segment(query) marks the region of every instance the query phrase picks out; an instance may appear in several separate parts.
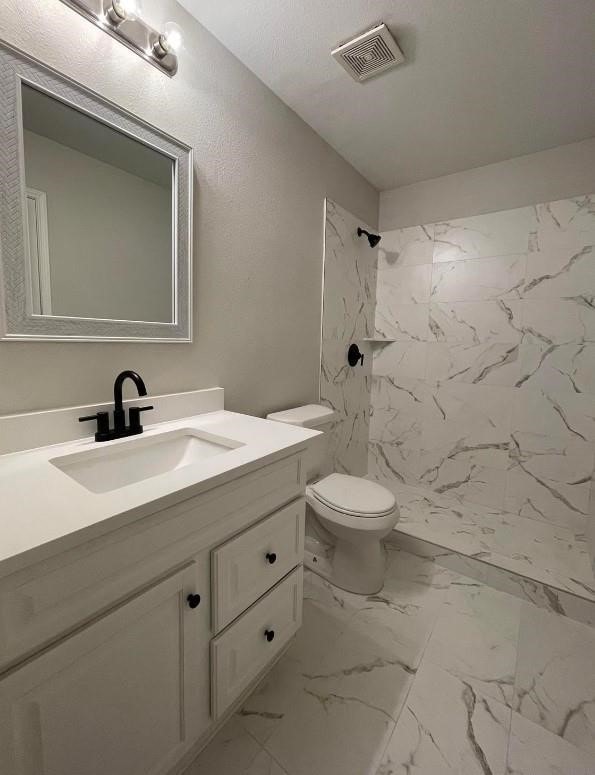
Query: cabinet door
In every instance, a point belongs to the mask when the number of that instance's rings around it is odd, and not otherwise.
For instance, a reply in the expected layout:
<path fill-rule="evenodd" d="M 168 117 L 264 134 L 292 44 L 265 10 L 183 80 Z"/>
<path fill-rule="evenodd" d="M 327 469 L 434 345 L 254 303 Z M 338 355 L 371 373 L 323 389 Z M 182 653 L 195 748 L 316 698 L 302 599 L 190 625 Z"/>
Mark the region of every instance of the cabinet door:
<path fill-rule="evenodd" d="M 208 567 L 192 563 L 0 680 L 0 772 L 4 775 L 157 775 L 168 770 L 209 724 L 209 656 Z M 201 593 L 201 604 L 191 609 L 187 595 Z"/>

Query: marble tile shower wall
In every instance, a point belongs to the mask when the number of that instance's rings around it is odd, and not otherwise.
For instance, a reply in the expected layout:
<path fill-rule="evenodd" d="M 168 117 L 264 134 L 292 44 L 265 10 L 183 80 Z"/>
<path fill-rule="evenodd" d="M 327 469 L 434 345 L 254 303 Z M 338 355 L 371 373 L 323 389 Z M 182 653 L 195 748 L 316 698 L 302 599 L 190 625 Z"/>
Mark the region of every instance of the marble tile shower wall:
<path fill-rule="evenodd" d="M 378 261 L 376 324 L 377 334 L 397 340 L 376 350 L 373 367 L 368 473 L 378 478 L 395 478 L 402 482 L 460 496 L 463 500 L 569 528 L 578 536 L 593 533 L 593 481 L 595 433 L 595 195 L 384 233 Z"/>
<path fill-rule="evenodd" d="M 357 226 L 367 227 L 361 221 L 332 201 L 326 200 L 323 315 L 320 385 L 320 395 L 322 402 L 334 408 L 341 418 L 331 433 L 331 451 L 335 471 L 357 475 L 365 475 L 367 471 L 367 449 L 369 430 L 371 379 L 370 347 L 362 340 L 373 335 L 376 280 L 377 249 L 371 249 L 366 240 L 357 236 Z M 350 367 L 347 362 L 347 349 L 352 342 L 356 342 L 365 355 L 363 366 Z"/>

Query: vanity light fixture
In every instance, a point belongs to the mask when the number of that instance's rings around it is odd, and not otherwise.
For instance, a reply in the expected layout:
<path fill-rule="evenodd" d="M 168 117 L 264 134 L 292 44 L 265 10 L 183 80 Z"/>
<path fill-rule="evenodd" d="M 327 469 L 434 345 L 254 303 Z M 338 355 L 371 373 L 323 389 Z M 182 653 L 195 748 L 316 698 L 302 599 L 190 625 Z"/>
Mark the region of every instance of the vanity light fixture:
<path fill-rule="evenodd" d="M 182 32 L 179 26 L 172 22 L 167 23 L 163 31 L 156 30 L 145 22 L 142 18 L 141 0 L 61 0 L 66 4 L 125 45 L 144 59 L 171 77 L 176 74 L 178 67 L 178 53 L 182 46 Z"/>

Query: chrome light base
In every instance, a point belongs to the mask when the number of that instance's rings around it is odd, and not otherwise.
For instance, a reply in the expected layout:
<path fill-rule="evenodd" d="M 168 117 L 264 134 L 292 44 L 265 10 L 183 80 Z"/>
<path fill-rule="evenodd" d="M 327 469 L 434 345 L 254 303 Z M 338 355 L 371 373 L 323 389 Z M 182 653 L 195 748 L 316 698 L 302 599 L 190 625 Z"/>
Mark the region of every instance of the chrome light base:
<path fill-rule="evenodd" d="M 178 58 L 173 52 L 165 51 L 160 44 L 161 33 L 147 24 L 140 17 L 128 18 L 120 16 L 112 6 L 111 0 L 61 0 L 67 5 L 129 48 L 148 62 L 172 78 L 176 74 L 178 67 Z"/>

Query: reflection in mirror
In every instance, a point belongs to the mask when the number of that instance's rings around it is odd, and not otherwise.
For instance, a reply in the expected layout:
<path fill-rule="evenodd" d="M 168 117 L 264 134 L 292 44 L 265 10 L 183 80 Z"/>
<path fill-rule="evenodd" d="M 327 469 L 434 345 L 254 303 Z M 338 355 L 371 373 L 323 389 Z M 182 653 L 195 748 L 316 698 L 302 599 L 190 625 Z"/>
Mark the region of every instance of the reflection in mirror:
<path fill-rule="evenodd" d="M 22 83 L 22 105 L 28 250 L 29 301 L 34 315 L 173 323 L 175 315 L 174 189 L 174 162 L 170 157 L 41 91 Z"/>

